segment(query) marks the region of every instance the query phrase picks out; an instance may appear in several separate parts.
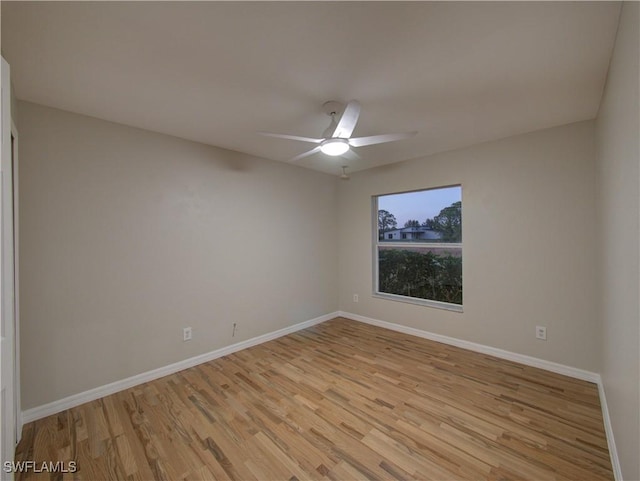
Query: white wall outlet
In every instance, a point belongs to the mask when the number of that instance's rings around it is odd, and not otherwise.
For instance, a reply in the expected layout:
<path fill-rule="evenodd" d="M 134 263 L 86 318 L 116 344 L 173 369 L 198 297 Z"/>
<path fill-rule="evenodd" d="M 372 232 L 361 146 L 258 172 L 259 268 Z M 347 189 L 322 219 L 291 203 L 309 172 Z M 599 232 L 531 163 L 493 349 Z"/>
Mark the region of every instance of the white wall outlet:
<path fill-rule="evenodd" d="M 536 338 L 542 340 L 547 340 L 547 328 L 543 326 L 536 326 Z"/>
<path fill-rule="evenodd" d="M 192 339 L 192 328 L 190 327 L 185 327 L 183 330 L 183 341 L 188 341 Z"/>
<path fill-rule="evenodd" d="M 359 303 L 359 295 L 357 294 L 353 294 L 353 302 L 357 303 L 358 301 Z"/>

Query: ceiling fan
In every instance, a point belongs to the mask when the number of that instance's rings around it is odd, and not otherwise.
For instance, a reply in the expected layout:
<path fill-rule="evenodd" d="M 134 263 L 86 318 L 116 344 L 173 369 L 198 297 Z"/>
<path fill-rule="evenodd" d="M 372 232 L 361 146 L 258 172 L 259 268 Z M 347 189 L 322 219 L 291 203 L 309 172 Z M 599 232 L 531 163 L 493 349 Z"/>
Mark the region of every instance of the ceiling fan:
<path fill-rule="evenodd" d="M 331 122 L 320 138 L 315 138 L 267 132 L 259 132 L 261 135 L 318 144 L 316 147 L 291 159 L 292 162 L 320 152 L 330 156 L 339 156 L 347 154 L 352 147 L 359 147 L 407 139 L 415 136 L 417 132 L 412 132 L 389 134 L 385 134 L 363 137 L 351 137 L 359 118 L 361 106 L 359 102 L 351 99 L 342 112 L 343 104 L 335 101 L 326 102 L 323 106 L 323 110 L 331 117 Z M 342 114 L 336 122 L 336 118 L 341 110 Z"/>

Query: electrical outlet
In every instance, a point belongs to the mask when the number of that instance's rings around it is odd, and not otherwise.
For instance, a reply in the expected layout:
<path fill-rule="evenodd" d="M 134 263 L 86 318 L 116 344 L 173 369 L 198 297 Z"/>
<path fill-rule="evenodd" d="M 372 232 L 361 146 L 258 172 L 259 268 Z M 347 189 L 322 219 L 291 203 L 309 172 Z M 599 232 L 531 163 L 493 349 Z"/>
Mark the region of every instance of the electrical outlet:
<path fill-rule="evenodd" d="M 542 326 L 536 326 L 536 338 L 540 340 L 547 340 L 547 331 L 546 327 Z"/>
<path fill-rule="evenodd" d="M 190 341 L 192 338 L 192 328 L 190 327 L 185 327 L 183 330 L 183 341 Z"/>
<path fill-rule="evenodd" d="M 353 302 L 357 303 L 358 301 L 359 303 L 359 295 L 357 294 L 353 294 Z"/>

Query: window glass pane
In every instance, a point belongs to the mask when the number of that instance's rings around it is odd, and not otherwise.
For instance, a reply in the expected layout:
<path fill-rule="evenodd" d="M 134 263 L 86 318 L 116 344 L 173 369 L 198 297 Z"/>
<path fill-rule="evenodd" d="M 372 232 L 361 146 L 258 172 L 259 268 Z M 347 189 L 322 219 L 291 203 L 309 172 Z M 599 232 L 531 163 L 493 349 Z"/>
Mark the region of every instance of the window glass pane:
<path fill-rule="evenodd" d="M 462 243 L 462 223 L 461 186 L 443 188 L 379 196 L 378 201 L 378 240 L 381 242 Z"/>
<path fill-rule="evenodd" d="M 385 293 L 462 305 L 462 247 L 397 247 L 380 245 L 378 249 L 378 292 Z"/>
<path fill-rule="evenodd" d="M 433 189 L 377 196 L 373 205 L 377 209 L 378 227 L 373 239 L 377 278 L 375 284 L 377 294 L 383 297 L 388 294 L 392 299 L 455 310 L 462 306 L 463 298 L 462 271 L 462 189 L 460 185 Z"/>

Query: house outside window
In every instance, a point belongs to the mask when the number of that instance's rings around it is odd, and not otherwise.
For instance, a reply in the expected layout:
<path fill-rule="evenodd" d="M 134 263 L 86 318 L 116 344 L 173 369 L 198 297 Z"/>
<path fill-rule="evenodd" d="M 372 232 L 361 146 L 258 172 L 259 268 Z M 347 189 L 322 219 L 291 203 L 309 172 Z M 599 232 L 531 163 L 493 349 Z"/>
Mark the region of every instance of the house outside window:
<path fill-rule="evenodd" d="M 374 277 L 374 296 L 383 298 L 458 311 L 462 310 L 462 189 L 460 185 L 450 186 L 416 191 L 374 196 L 372 204 L 377 223 L 373 237 Z"/>

